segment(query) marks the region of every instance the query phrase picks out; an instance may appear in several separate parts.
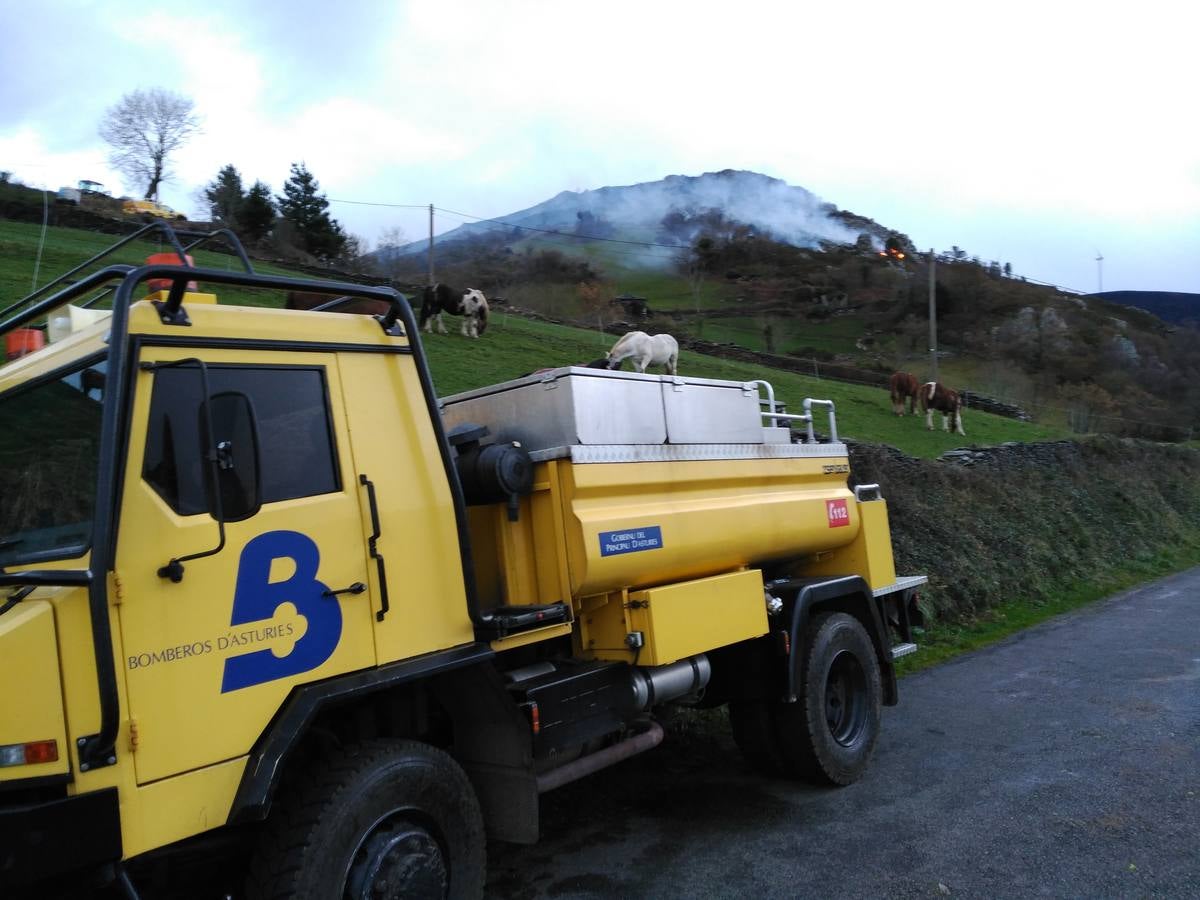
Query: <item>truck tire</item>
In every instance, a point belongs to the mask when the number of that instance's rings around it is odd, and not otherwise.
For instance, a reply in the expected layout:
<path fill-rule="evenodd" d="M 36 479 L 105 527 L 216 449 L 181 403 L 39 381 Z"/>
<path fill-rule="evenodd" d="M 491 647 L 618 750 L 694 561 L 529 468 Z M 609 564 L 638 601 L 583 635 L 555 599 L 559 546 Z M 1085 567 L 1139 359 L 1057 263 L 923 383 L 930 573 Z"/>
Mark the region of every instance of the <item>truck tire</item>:
<path fill-rule="evenodd" d="M 810 623 L 800 661 L 799 696 L 797 702 L 775 706 L 775 722 L 786 774 L 844 786 L 858 780 L 864 774 L 875 749 L 881 722 L 882 686 L 878 660 L 871 639 L 859 620 L 844 612 L 818 615 Z"/>
<path fill-rule="evenodd" d="M 406 897 L 475 898 L 482 896 L 485 873 L 485 841 L 481 812 L 471 784 L 458 764 L 443 751 L 409 740 L 375 740 L 343 747 L 303 774 L 276 802 L 249 870 L 246 895 L 253 900 L 328 900 Z"/>

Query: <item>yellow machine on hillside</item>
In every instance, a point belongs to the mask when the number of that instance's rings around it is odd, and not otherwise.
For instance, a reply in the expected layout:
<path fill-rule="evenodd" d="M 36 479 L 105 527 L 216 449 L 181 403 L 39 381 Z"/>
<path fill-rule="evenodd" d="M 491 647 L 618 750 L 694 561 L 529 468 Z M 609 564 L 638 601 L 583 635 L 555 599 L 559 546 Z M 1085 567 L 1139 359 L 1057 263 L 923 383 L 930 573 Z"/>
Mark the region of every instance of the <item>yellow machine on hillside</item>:
<path fill-rule="evenodd" d="M 73 879 L 109 880 L 131 898 L 161 860 L 222 838 L 250 848 L 246 897 L 479 896 L 485 873 L 485 834 L 520 843 L 538 839 L 538 795 L 660 743 L 659 715 L 671 704 L 728 705 L 735 739 L 751 762 L 767 772 L 848 785 L 864 773 L 879 735 L 881 706 L 897 702 L 893 658 L 910 651 L 918 577 L 895 576 L 885 504 L 876 486 L 847 487 L 848 460 L 829 402 L 806 401 L 803 415 L 786 415 L 765 384 L 563 368 L 438 401 L 408 303 L 391 289 L 241 273 L 166 265 L 109 267 L 0 312 L 0 334 L 65 321 L 56 340 L 0 368 L 0 681 L 0 896 L 30 889 L 45 897 Z M 213 292 L 229 289 L 328 293 L 330 302 L 312 312 L 218 305 Z M 350 301 L 376 301 L 379 315 L 339 314 Z M 816 440 L 810 407 L 828 415 L 828 440 Z M 187 247 L 160 224 L 181 262 L 204 235 Z M 795 444 L 788 425 L 799 420 L 808 432 Z"/>

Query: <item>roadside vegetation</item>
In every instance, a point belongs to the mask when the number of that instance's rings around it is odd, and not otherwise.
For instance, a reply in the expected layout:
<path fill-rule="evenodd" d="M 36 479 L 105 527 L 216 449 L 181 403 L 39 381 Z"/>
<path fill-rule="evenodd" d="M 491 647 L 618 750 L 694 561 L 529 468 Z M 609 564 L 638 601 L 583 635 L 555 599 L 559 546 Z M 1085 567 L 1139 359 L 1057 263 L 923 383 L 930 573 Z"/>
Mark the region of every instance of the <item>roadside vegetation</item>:
<path fill-rule="evenodd" d="M 930 650 L 918 664 L 926 664 L 990 642 L 1029 625 L 1126 587 L 1200 562 L 1200 453 L 1191 448 L 1106 436 L 1074 441 L 1058 441 L 979 448 L 952 461 L 916 459 L 875 444 L 852 447 L 852 476 L 860 482 L 878 482 L 887 501 L 898 571 L 928 573 L 931 582 L 922 592 L 922 606 L 934 625 L 919 643 Z"/>
<path fill-rule="evenodd" d="M 899 675 L 911 674 L 998 642 L 1021 631 L 1114 594 L 1200 564 L 1200 530 L 1194 530 L 1185 543 L 1160 547 L 1153 551 L 1144 551 L 1133 558 L 1117 560 L 1114 569 L 1066 583 L 1044 599 L 1033 599 L 1018 591 L 1010 599 L 985 612 L 961 618 L 944 617 L 931 623 L 919 637 L 919 652 L 903 658 L 896 664 Z"/>

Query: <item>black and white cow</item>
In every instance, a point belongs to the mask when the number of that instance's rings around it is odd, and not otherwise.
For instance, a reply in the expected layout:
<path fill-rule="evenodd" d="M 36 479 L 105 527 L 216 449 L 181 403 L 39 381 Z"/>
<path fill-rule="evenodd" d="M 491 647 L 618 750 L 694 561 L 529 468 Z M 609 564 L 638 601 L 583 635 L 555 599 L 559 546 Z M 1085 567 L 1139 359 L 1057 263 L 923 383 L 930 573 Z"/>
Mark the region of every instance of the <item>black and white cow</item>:
<path fill-rule="evenodd" d="M 488 315 L 488 303 L 482 291 L 472 288 L 465 291 L 458 291 L 445 284 L 439 283 L 424 289 L 420 317 L 420 326 L 427 332 L 431 332 L 435 318 L 439 333 L 446 334 L 442 316 L 443 312 L 463 316 L 462 334 L 475 339 L 486 330 Z"/>

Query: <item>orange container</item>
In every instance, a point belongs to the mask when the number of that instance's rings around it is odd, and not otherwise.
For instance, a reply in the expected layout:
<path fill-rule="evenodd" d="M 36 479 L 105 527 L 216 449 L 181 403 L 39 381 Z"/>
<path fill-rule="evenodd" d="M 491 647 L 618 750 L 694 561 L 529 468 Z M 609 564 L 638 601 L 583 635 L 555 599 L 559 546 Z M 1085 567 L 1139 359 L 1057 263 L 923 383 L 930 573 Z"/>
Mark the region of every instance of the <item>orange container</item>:
<path fill-rule="evenodd" d="M 6 359 L 11 361 L 27 354 L 32 353 L 42 348 L 45 344 L 45 333 L 39 329 L 23 328 L 18 328 L 9 333 L 6 337 L 5 344 Z"/>
<path fill-rule="evenodd" d="M 146 258 L 146 265 L 163 265 L 180 266 L 179 255 L 174 252 L 153 254 Z M 154 292 L 162 290 L 168 290 L 171 286 L 171 281 L 167 279 L 148 279 L 147 284 L 148 292 Z M 190 291 L 197 291 L 198 287 L 196 282 L 190 280 L 185 288 Z M 190 255 L 186 255 L 187 265 L 194 267 L 194 260 Z"/>

